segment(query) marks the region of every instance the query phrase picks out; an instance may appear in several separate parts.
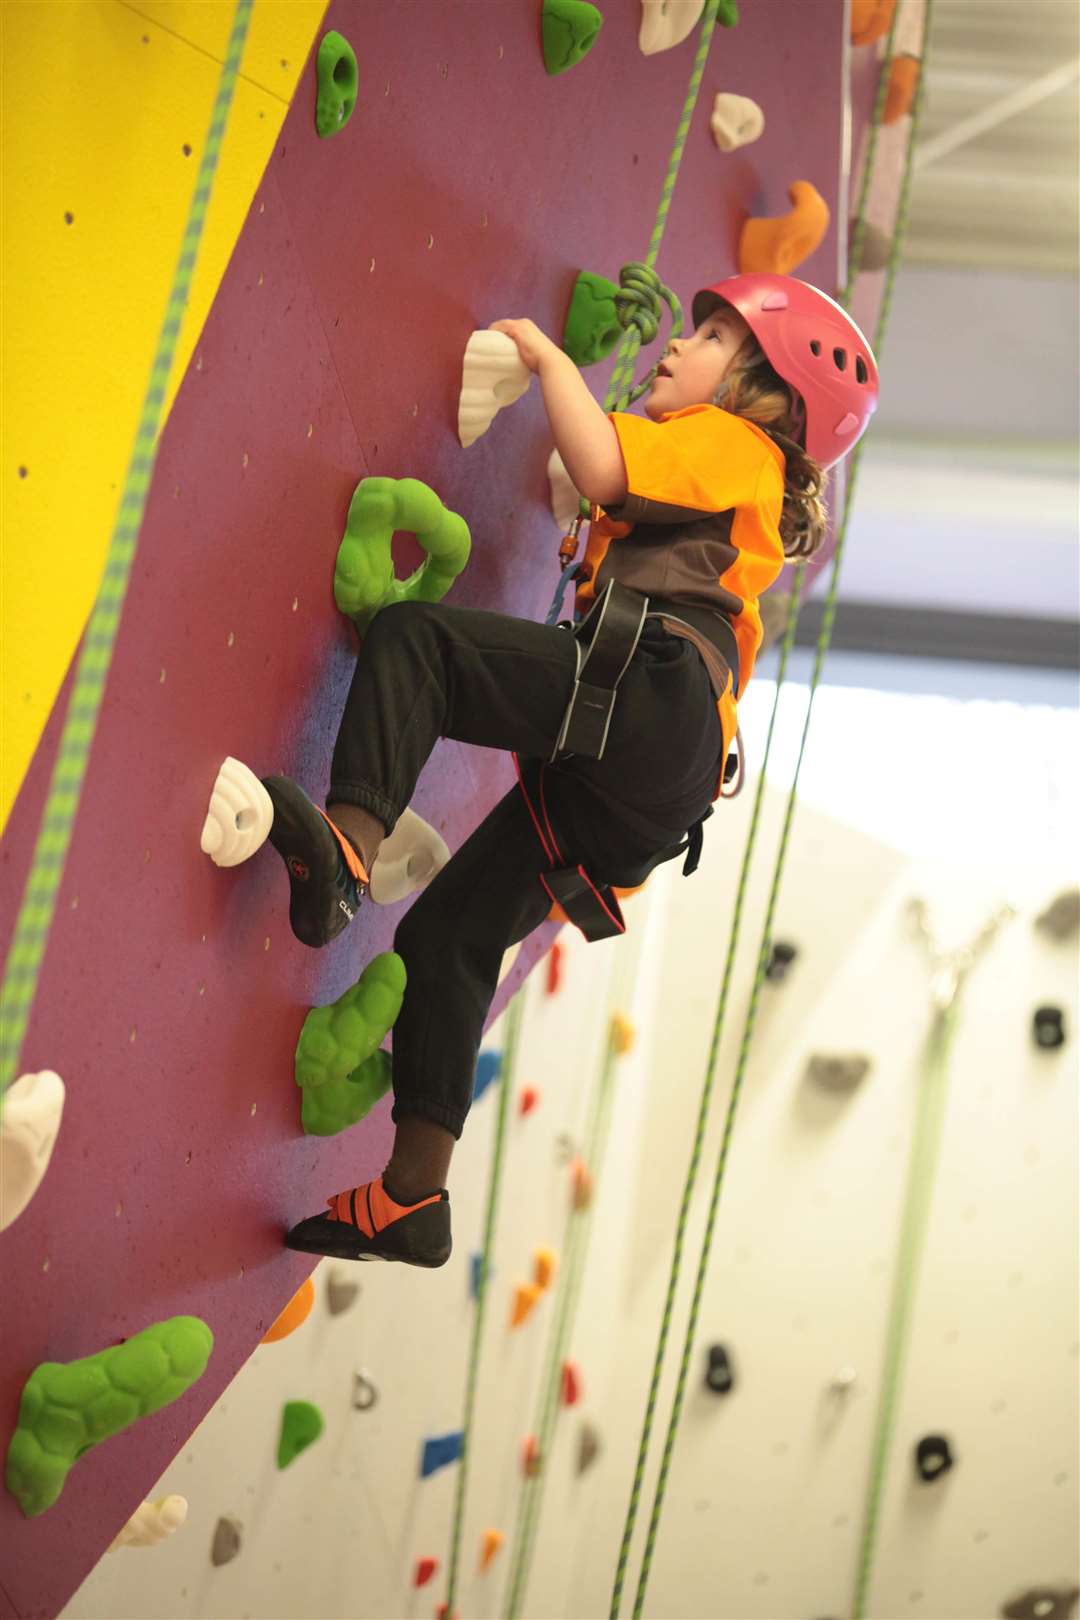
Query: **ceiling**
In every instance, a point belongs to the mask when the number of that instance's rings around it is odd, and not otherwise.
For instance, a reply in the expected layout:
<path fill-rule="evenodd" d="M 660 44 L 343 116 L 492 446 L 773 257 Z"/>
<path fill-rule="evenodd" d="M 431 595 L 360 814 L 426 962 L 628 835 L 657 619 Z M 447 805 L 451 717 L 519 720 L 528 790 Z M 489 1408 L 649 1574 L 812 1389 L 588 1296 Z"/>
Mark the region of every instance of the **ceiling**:
<path fill-rule="evenodd" d="M 1055 72 L 1064 77 L 1080 55 L 1080 9 L 1074 0 L 933 0 L 925 82 L 903 260 L 914 264 L 994 267 L 1077 273 L 1080 86 L 1076 78 L 920 167 L 920 150 L 941 134 Z"/>

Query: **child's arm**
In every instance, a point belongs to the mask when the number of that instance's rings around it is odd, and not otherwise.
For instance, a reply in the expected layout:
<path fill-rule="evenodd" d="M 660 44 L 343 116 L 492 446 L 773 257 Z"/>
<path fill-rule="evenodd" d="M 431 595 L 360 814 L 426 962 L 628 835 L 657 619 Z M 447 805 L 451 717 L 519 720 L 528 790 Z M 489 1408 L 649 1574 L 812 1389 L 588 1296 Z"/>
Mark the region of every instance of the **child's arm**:
<path fill-rule="evenodd" d="M 607 415 L 591 394 L 580 372 L 568 355 L 549 341 L 541 351 L 538 369 L 545 406 L 556 445 L 574 485 L 589 502 L 605 507 L 619 505 L 628 493 L 625 468 L 617 434 Z"/>

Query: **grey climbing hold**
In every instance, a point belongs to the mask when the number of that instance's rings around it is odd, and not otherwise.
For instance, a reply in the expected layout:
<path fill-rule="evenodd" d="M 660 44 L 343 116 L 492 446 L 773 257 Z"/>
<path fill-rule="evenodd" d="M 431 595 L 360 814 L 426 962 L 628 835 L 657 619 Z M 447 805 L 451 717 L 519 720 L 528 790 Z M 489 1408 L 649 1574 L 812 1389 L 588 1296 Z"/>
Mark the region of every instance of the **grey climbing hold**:
<path fill-rule="evenodd" d="M 335 1267 L 329 1272 L 326 1297 L 328 1309 L 332 1317 L 340 1315 L 351 1307 L 360 1293 L 360 1283 L 347 1277 L 342 1268 Z"/>
<path fill-rule="evenodd" d="M 228 1563 L 237 1556 L 241 1546 L 242 1534 L 242 1523 L 232 1516 L 224 1516 L 219 1519 L 215 1528 L 211 1551 L 211 1561 L 216 1568 Z"/>
<path fill-rule="evenodd" d="M 1080 887 L 1075 887 L 1059 894 L 1036 920 L 1036 927 L 1042 932 L 1059 941 L 1064 941 L 1080 932 Z"/>
<path fill-rule="evenodd" d="M 866 1077 L 873 1065 L 867 1056 L 825 1055 L 815 1055 L 810 1059 L 805 1078 L 821 1088 L 836 1093 L 852 1092 Z"/>
<path fill-rule="evenodd" d="M 580 1477 L 597 1457 L 601 1448 L 598 1432 L 590 1422 L 583 1421 L 579 1437 L 577 1473 Z"/>

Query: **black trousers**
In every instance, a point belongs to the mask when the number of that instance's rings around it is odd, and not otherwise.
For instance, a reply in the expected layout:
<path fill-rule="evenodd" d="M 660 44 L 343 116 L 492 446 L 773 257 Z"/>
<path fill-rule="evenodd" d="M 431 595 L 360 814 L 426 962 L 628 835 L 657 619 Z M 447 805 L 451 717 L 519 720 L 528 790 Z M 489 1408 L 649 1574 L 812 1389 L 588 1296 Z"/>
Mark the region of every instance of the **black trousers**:
<path fill-rule="evenodd" d="M 577 658 L 571 630 L 473 609 L 409 602 L 387 606 L 374 617 L 361 649 L 334 750 L 328 805 L 336 801 L 360 805 L 383 822 L 388 836 L 412 798 L 420 772 L 439 737 L 549 760 L 573 689 Z M 548 866 L 522 794 L 516 783 L 414 902 L 395 932 L 394 948 L 406 964 L 407 990 L 393 1034 L 394 1121 L 404 1114 L 426 1116 L 460 1137 L 472 1097 L 480 1041 L 505 951 L 545 921 L 552 904 L 538 877 Z M 567 758 L 547 771 L 546 791 L 572 848 L 564 853 L 600 883 L 611 883 L 686 832 L 711 804 L 720 767 L 721 729 L 708 672 L 695 646 L 649 619 L 630 666 L 621 680 L 603 760 Z"/>

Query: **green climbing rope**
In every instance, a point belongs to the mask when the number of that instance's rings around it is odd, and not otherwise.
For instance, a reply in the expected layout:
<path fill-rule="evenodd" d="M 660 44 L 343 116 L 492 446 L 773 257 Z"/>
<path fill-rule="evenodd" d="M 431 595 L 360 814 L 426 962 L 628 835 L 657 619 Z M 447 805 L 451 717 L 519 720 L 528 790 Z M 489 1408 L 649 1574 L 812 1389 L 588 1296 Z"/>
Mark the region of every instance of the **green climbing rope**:
<path fill-rule="evenodd" d="M 456 1483 L 445 1613 L 452 1616 L 454 1609 L 467 1488 L 470 1443 L 474 1415 L 483 1327 L 487 1299 L 511 1091 L 516 1067 L 516 1056 L 524 1002 L 523 987 L 515 994 L 506 1011 L 507 1029 L 498 1083 L 500 1088 L 495 1130 L 495 1145 L 489 1182 L 484 1231 L 484 1240 L 467 1373 L 461 1457 Z"/>
<path fill-rule="evenodd" d="M 592 1098 L 582 1157 L 593 1181 L 593 1197 L 584 1210 L 571 1209 L 568 1216 L 554 1314 L 538 1402 L 538 1417 L 533 1427 L 540 1461 L 538 1474 L 524 1478 L 520 1495 L 507 1597 L 504 1604 L 505 1620 L 517 1620 L 530 1573 L 536 1533 L 552 1448 L 552 1437 L 559 1410 L 563 1365 L 576 1317 L 591 1232 L 592 1209 L 601 1181 L 610 1126 L 614 1076 L 619 1054 L 614 1024 L 615 1014 L 627 1004 L 637 961 L 624 951 L 618 957 L 608 1009 L 606 1038 L 598 1081 Z"/>
<path fill-rule="evenodd" d="M 833 626 L 844 547 L 863 441 L 853 454 L 842 523 L 837 538 L 831 582 L 822 621 L 801 744 L 788 803 L 763 930 L 756 975 L 723 1132 L 675 1394 L 656 1487 L 633 1612 L 636 1620 L 642 1612 L 671 1460 L 684 1398 L 720 1195 L 768 957 L 772 926 L 785 860 L 813 704 Z M 780 694 L 798 619 L 805 563 L 797 567 L 767 743 L 743 864 L 724 979 L 717 1014 L 699 1120 L 676 1237 L 676 1249 L 625 1530 L 618 1563 L 611 1610 L 612 1620 L 617 1619 L 678 1277 L 684 1235 L 702 1144 L 747 880 L 759 820 L 766 769 Z M 861 260 L 865 203 L 871 179 L 898 19 L 895 13 L 879 80 L 848 282 L 841 303 L 848 306 Z M 914 141 L 925 74 L 921 72 L 906 156 L 906 166 L 887 279 L 874 340 L 875 353 L 880 357 L 904 227 Z M 864 1541 L 863 1563 L 869 1568 L 869 1549 Z M 927 0 L 926 33 L 928 37 L 930 4 Z"/>
<path fill-rule="evenodd" d="M 157 438 L 177 340 L 186 306 L 222 142 L 250 20 L 253 0 L 237 0 L 236 11 L 177 265 L 102 579 L 80 651 L 71 695 L 30 868 L 7 959 L 0 997 L 0 1096 L 14 1080 L 55 910 L 135 555 L 157 452 Z"/>

